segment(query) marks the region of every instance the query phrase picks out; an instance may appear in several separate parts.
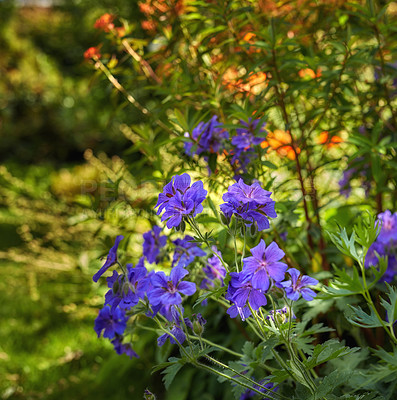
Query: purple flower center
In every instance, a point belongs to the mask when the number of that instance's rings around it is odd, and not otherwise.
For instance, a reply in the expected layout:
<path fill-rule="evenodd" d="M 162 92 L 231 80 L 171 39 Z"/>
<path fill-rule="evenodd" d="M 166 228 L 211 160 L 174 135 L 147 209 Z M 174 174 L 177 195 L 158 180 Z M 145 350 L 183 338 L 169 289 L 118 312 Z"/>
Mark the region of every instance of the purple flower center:
<path fill-rule="evenodd" d="M 167 284 L 167 291 L 171 293 L 172 293 L 172 294 L 177 292 L 177 289 L 172 281 L 168 281 Z"/>

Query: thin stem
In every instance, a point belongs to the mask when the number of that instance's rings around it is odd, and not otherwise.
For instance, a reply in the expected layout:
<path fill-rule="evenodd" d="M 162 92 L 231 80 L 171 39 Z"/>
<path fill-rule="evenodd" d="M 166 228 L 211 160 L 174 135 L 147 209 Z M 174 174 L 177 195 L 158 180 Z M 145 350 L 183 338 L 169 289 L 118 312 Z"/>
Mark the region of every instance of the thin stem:
<path fill-rule="evenodd" d="M 239 270 L 238 256 L 237 243 L 236 239 L 237 223 L 236 225 L 236 229 L 234 230 L 233 237 L 234 246 L 235 260 L 235 264 L 237 272 L 241 272 Z"/>
<path fill-rule="evenodd" d="M 225 347 L 215 343 L 207 339 L 203 338 L 200 339 L 205 343 L 209 345 L 217 348 L 221 351 L 223 351 L 240 358 L 243 357 L 243 354 L 236 352 Z M 198 340 L 201 338 L 191 335 L 189 335 L 189 338 L 194 340 Z"/>
<path fill-rule="evenodd" d="M 140 66 L 146 77 L 149 78 L 153 79 L 156 83 L 161 84 L 162 80 L 158 77 L 151 67 L 148 62 L 139 55 L 130 45 L 126 39 L 123 39 L 121 42 L 125 49 Z"/>
<path fill-rule="evenodd" d="M 220 376 L 237 384 L 253 391 L 258 394 L 260 394 L 263 398 L 263 392 L 260 391 L 253 387 L 238 380 L 211 367 L 206 365 L 199 362 L 197 362 L 194 364 L 203 369 L 205 369 L 216 375 Z"/>
<path fill-rule="evenodd" d="M 217 257 L 225 268 L 228 273 L 230 272 L 229 267 L 218 253 L 212 249 L 212 247 L 209 242 L 202 234 L 194 218 L 190 218 L 188 217 L 187 221 L 192 228 L 202 241 L 206 244 L 208 248 L 212 253 L 214 255 Z"/>
<path fill-rule="evenodd" d="M 284 397 L 276 393 L 262 385 L 243 374 L 242 374 L 231 367 L 215 359 L 208 355 L 205 355 L 205 358 L 214 363 L 225 369 L 227 369 L 244 379 L 265 390 L 267 394 L 276 395 L 282 397 Z"/>
<path fill-rule="evenodd" d="M 169 133 L 173 134 L 172 130 L 160 120 L 155 117 L 153 113 L 149 111 L 146 107 L 143 106 L 129 93 L 126 90 L 118 81 L 112 74 L 106 66 L 100 61 L 98 57 L 94 57 L 95 67 L 100 69 L 104 73 L 108 79 L 117 90 L 124 95 L 126 99 L 146 116 L 152 117 L 155 123 L 160 127 L 165 130 Z"/>

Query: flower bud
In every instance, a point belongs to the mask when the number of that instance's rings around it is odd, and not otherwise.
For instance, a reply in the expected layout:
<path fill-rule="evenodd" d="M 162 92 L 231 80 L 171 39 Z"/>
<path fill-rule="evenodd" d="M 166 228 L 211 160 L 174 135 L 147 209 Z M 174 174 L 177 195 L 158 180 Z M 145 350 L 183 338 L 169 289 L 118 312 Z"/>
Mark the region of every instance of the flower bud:
<path fill-rule="evenodd" d="M 156 400 L 156 396 L 151 392 L 147 389 L 145 389 L 144 394 L 144 399 L 147 400 Z"/>
<path fill-rule="evenodd" d="M 226 225 L 227 226 L 228 226 L 230 222 L 230 218 L 228 218 L 225 214 L 221 213 L 220 212 L 220 216 L 222 224 Z"/>

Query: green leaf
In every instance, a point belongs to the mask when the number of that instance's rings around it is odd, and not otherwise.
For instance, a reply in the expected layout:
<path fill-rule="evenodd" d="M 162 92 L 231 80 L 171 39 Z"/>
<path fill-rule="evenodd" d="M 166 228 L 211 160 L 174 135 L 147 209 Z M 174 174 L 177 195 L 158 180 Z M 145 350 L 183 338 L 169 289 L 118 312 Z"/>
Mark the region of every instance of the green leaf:
<path fill-rule="evenodd" d="M 349 306 L 352 310 L 355 313 L 351 316 L 346 316 L 346 319 L 351 323 L 356 326 L 358 326 L 364 328 L 368 328 L 381 327 L 382 325 L 381 321 L 378 318 L 373 310 L 371 308 L 371 314 L 369 315 L 358 306 L 356 307 L 349 305 Z"/>
<path fill-rule="evenodd" d="M 160 373 L 164 374 L 163 380 L 166 390 L 168 390 L 170 385 L 174 379 L 176 375 L 182 367 L 184 365 L 179 362 L 177 362 L 171 365 L 170 365 L 163 371 Z"/>
<path fill-rule="evenodd" d="M 388 294 L 389 301 L 386 300 L 382 298 L 381 299 L 380 303 L 385 309 L 387 313 L 387 317 L 388 323 L 391 327 L 397 319 L 397 289 L 391 286 L 386 282 L 385 283 L 387 287 L 388 291 L 387 296 Z"/>
<path fill-rule="evenodd" d="M 328 294 L 333 297 L 345 296 L 349 296 L 355 294 L 359 294 L 363 292 L 362 284 L 357 268 L 354 266 L 351 267 L 352 275 L 348 273 L 346 269 L 339 269 L 334 266 L 336 277 L 336 279 L 329 283 L 329 287 L 324 287 L 323 290 Z"/>
<path fill-rule="evenodd" d="M 200 304 L 205 300 L 213 296 L 216 298 L 218 298 L 227 290 L 227 286 L 226 285 L 213 291 L 208 291 L 199 296 L 199 298 L 198 298 L 193 306 L 193 308 L 194 308 Z"/>
<path fill-rule="evenodd" d="M 322 399 L 328 394 L 333 392 L 335 388 L 347 382 L 347 381 L 351 376 L 353 372 L 351 371 L 343 371 L 335 370 L 323 378 L 322 382 L 317 386 L 315 396 L 316 399 Z"/>
<path fill-rule="evenodd" d="M 312 356 L 307 359 L 304 363 L 308 369 L 313 368 L 329 360 L 345 356 L 359 350 L 359 348 L 350 348 L 342 345 L 339 341 L 335 339 L 331 339 L 322 344 L 315 346 Z"/>

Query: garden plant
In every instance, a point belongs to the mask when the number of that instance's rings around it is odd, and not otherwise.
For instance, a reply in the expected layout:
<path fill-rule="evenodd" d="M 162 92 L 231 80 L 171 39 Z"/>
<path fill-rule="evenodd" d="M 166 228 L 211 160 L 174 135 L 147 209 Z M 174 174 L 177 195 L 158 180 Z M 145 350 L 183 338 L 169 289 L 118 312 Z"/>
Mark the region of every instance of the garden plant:
<path fill-rule="evenodd" d="M 133 358 L 146 356 L 135 350 L 143 336 L 152 338 L 151 346 L 157 346 L 156 358 L 148 361 L 154 371 L 162 370 L 165 388 L 179 392 L 180 398 L 345 399 L 393 399 L 397 394 L 397 339 L 394 325 L 397 320 L 397 182 L 396 143 L 397 113 L 396 2 L 345 1 L 147 0 L 139 3 L 141 24 L 110 13 L 100 16 L 93 25 L 102 35 L 100 43 L 84 52 L 87 63 L 97 70 L 97 78 L 109 82 L 121 107 L 127 106 L 143 115 L 141 124 L 120 123 L 120 131 L 131 143 L 125 154 L 137 156 L 125 169 L 129 171 L 128 186 L 123 176 L 108 181 L 114 195 L 106 205 L 105 221 L 111 219 L 118 232 L 103 264 L 93 272 L 93 281 L 104 285 L 104 305 L 95 321 L 95 333 L 110 340 L 116 352 Z M 166 396 L 149 388 L 141 396 L 149 400 Z"/>

